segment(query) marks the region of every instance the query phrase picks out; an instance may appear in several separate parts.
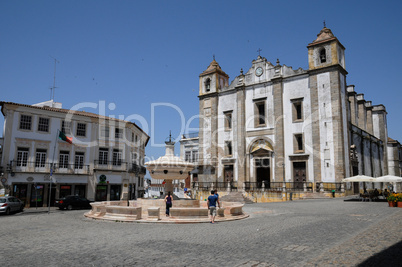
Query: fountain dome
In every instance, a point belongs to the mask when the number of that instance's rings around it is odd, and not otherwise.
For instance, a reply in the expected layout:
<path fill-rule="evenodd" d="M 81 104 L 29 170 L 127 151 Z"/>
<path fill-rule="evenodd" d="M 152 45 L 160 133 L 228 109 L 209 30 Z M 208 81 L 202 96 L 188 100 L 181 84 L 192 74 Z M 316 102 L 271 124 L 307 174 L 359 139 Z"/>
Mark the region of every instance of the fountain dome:
<path fill-rule="evenodd" d="M 166 146 L 166 150 L 165 155 L 155 160 L 151 161 L 145 163 L 146 167 L 150 174 L 153 179 L 161 180 L 165 180 L 165 192 L 169 191 L 173 193 L 173 187 L 172 180 L 184 180 L 187 176 L 188 172 L 192 171 L 195 165 L 193 163 L 187 162 L 178 157 L 174 155 L 174 147 L 175 143 L 171 139 L 171 134 L 168 139 L 170 140 L 165 142 Z"/>

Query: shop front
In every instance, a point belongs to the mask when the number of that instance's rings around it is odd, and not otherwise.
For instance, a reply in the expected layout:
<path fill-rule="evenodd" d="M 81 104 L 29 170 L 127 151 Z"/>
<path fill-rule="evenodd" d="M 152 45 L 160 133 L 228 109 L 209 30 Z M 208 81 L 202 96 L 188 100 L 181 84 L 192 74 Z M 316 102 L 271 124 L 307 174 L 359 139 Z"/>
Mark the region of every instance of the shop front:
<path fill-rule="evenodd" d="M 17 197 L 18 198 L 25 203 L 26 206 L 28 202 L 28 200 L 27 202 L 28 190 L 28 184 L 14 184 L 13 189 L 13 196 Z"/>
<path fill-rule="evenodd" d="M 60 185 L 59 198 L 63 198 L 67 196 L 72 195 L 71 193 L 72 191 L 72 186 L 70 185 Z"/>
<path fill-rule="evenodd" d="M 26 207 L 44 207 L 48 206 L 48 195 L 49 185 L 45 183 L 14 183 L 12 186 L 13 190 L 12 195 L 18 198 L 23 201 Z M 52 193 L 51 200 L 54 200 L 56 191 L 55 184 L 52 187 Z M 51 205 L 53 205 L 54 201 L 51 201 Z"/>
<path fill-rule="evenodd" d="M 30 206 L 33 207 L 43 207 L 44 205 L 44 185 L 42 184 L 36 184 L 36 183 L 32 186 L 31 187 L 31 193 Z"/>
<path fill-rule="evenodd" d="M 96 190 L 95 201 L 107 201 L 107 193 L 108 185 L 106 184 L 100 184 L 102 185 L 97 185 Z"/>

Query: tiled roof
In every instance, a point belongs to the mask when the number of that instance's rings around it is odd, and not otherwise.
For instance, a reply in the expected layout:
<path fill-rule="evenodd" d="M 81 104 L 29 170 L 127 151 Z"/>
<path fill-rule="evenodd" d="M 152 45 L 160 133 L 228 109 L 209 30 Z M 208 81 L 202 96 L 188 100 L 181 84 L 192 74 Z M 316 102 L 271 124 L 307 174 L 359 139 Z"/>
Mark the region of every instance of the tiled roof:
<path fill-rule="evenodd" d="M 393 138 L 388 137 L 388 143 L 399 143 L 399 141 L 397 140 L 391 139 Z"/>

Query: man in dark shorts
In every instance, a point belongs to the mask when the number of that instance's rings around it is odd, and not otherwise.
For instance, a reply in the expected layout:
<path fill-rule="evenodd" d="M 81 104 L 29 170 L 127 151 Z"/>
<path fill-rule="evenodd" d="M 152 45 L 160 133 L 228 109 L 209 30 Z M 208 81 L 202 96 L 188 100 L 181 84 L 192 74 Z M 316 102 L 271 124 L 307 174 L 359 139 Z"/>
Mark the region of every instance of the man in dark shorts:
<path fill-rule="evenodd" d="M 220 207 L 220 204 L 219 199 L 215 194 L 214 190 L 212 190 L 211 193 L 212 194 L 208 197 L 207 204 L 209 210 L 210 218 L 210 223 L 214 223 L 214 222 L 216 215 L 216 203 L 218 203 L 218 207 Z"/>

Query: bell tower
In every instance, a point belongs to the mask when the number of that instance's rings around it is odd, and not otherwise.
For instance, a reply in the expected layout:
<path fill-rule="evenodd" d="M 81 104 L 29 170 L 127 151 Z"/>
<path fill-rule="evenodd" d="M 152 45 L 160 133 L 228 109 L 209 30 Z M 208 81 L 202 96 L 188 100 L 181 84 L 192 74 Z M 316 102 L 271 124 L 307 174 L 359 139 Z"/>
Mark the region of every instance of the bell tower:
<path fill-rule="evenodd" d="M 200 74 L 199 79 L 199 95 L 202 96 L 219 92 L 220 89 L 228 85 L 229 76 L 224 72 L 214 58 L 213 60 L 205 71 Z"/>
<path fill-rule="evenodd" d="M 315 40 L 307 46 L 308 50 L 309 69 L 312 70 L 335 65 L 340 65 L 346 71 L 345 62 L 345 48 L 333 34 L 329 28 L 326 28 L 324 23 L 324 27 L 317 36 L 317 39 Z"/>
<path fill-rule="evenodd" d="M 216 182 L 218 175 L 217 171 L 218 169 L 218 113 L 219 93 L 223 87 L 228 86 L 229 77 L 221 68 L 214 58 L 206 70 L 199 75 L 199 112 L 200 116 L 199 121 L 199 180 L 207 182 Z"/>
<path fill-rule="evenodd" d="M 309 78 L 310 98 L 312 103 L 311 108 L 311 113 L 314 114 L 314 121 L 312 124 L 312 149 L 314 165 L 314 182 L 317 183 L 329 181 L 335 177 L 335 182 L 340 182 L 343 177 L 349 177 L 350 165 L 349 149 L 348 126 L 347 120 L 348 116 L 348 101 L 346 95 L 346 78 L 347 72 L 345 68 L 345 48 L 325 24 L 322 30 L 317 34 L 317 38 L 312 43 L 308 44 Z"/>

